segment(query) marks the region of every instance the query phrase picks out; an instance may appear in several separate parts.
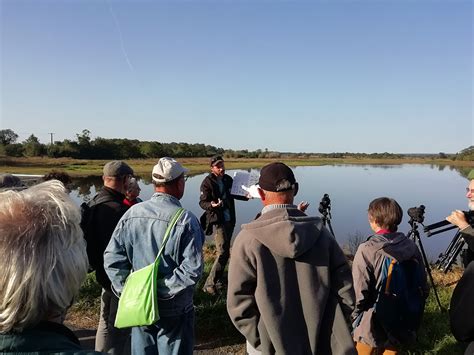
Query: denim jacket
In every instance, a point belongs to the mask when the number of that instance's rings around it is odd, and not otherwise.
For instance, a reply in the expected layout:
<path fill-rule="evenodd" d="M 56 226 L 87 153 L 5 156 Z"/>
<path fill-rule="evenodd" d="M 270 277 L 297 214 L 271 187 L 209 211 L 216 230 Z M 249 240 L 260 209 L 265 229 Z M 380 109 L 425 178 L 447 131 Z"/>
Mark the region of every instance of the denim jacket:
<path fill-rule="evenodd" d="M 162 193 L 155 193 L 150 200 L 132 206 L 124 215 L 119 222 L 104 253 L 104 262 L 105 270 L 111 281 L 114 291 L 120 295 L 123 289 L 126 279 L 131 272 L 142 268 L 154 262 L 160 248 L 167 227 L 174 214 L 181 205 L 178 199 L 170 195 Z M 158 303 L 161 316 L 170 316 L 185 313 L 192 309 L 194 288 L 202 274 L 203 264 L 202 248 L 205 238 L 198 220 L 194 214 L 189 211 L 185 211 L 171 232 L 160 260 L 159 269 L 158 292 Z"/>

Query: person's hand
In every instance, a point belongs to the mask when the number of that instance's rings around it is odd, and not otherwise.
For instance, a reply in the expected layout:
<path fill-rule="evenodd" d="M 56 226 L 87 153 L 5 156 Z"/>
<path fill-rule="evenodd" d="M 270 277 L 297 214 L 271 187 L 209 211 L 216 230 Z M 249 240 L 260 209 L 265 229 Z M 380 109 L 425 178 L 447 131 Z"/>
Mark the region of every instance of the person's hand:
<path fill-rule="evenodd" d="M 301 201 L 298 205 L 297 207 L 299 211 L 305 212 L 309 206 L 309 203 L 306 201 Z"/>
<path fill-rule="evenodd" d="M 211 207 L 216 208 L 221 207 L 223 203 L 224 202 L 220 199 L 219 198 L 217 202 L 211 201 Z"/>
<path fill-rule="evenodd" d="M 451 215 L 446 218 L 447 221 L 454 225 L 458 226 L 461 230 L 469 226 L 469 225 L 465 218 L 464 212 L 460 210 L 456 210 L 451 213 Z"/>

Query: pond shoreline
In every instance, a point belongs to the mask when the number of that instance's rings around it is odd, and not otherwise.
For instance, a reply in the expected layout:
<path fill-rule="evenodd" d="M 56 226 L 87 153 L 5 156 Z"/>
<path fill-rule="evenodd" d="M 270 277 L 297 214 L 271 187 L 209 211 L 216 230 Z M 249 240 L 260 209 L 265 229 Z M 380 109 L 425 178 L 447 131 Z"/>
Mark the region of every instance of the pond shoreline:
<path fill-rule="evenodd" d="M 474 161 L 453 161 L 449 159 L 417 158 L 389 159 L 376 159 L 358 158 L 281 158 L 277 159 L 265 158 L 258 159 L 242 158 L 225 158 L 226 166 L 226 170 L 259 168 L 273 161 L 280 161 L 285 163 L 290 166 L 312 166 L 335 165 L 391 165 L 414 164 L 449 166 L 463 168 L 467 171 L 474 167 Z M 57 170 L 64 171 L 74 177 L 101 176 L 103 165 L 110 160 L 89 160 L 66 158 L 49 158 L 45 157 L 23 158 L 17 158 L 5 157 L 0 159 L 0 173 L 29 174 L 37 174 L 42 175 L 52 170 Z M 204 157 L 202 158 L 177 158 L 184 166 L 190 170 L 190 175 L 194 175 L 204 173 L 209 171 L 208 158 Z M 134 170 L 137 176 L 149 174 L 156 163 L 158 159 L 132 159 L 130 160 L 125 160 Z"/>

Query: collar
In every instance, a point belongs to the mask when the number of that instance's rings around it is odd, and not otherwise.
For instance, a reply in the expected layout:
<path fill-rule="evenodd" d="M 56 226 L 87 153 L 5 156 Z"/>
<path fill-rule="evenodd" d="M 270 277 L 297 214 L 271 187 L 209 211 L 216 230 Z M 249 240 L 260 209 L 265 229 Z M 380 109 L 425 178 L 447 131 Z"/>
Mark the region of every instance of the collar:
<path fill-rule="evenodd" d="M 161 192 L 155 192 L 152 196 L 151 198 L 155 199 L 160 198 L 167 199 L 169 200 L 180 207 L 182 207 L 180 201 L 175 197 L 169 194 L 168 194 Z"/>
<path fill-rule="evenodd" d="M 390 231 L 385 229 L 381 229 L 377 231 L 376 234 L 379 235 L 383 235 L 392 233 L 394 233 Z"/>
<path fill-rule="evenodd" d="M 277 209 L 297 209 L 297 206 L 292 204 L 272 204 L 266 206 L 262 209 L 261 214 L 264 214 L 272 210 Z"/>
<path fill-rule="evenodd" d="M 114 196 L 123 201 L 123 200 L 125 197 L 126 196 L 122 193 L 114 189 L 110 188 L 106 186 L 103 186 L 102 190 L 103 190 L 108 193 Z"/>
<path fill-rule="evenodd" d="M 29 328 L 25 328 L 20 334 L 26 334 L 30 332 L 41 331 L 50 332 L 55 333 L 62 336 L 66 338 L 70 341 L 80 347 L 80 342 L 74 333 L 68 328 L 62 324 L 54 322 L 48 321 L 42 321 L 34 326 Z M 6 333 L 13 335 L 17 333 L 13 331 Z"/>

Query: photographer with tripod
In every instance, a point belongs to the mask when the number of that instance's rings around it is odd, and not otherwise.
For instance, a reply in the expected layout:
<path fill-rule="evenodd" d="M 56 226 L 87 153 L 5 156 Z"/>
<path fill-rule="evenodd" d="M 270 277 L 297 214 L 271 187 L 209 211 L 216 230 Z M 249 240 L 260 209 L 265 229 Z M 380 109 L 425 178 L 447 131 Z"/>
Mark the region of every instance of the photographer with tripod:
<path fill-rule="evenodd" d="M 470 342 L 464 354 L 474 354 L 474 301 L 474 262 L 471 261 L 466 267 L 462 277 L 454 289 L 449 310 L 451 330 L 457 340 L 463 342 Z M 468 246 L 470 253 L 474 253 L 474 230 L 473 226 L 469 224 L 465 214 L 461 211 L 457 210 L 450 213 L 452 214 L 445 219 L 460 228 L 460 232 Z M 468 206 L 470 211 L 474 211 L 474 168 L 468 175 L 470 183 L 467 189 Z"/>

